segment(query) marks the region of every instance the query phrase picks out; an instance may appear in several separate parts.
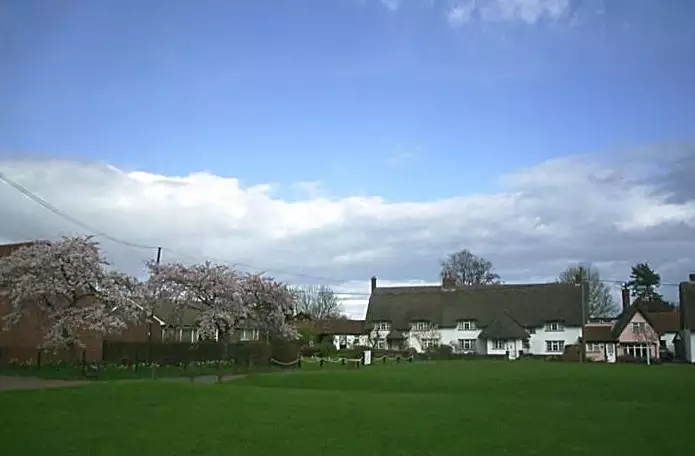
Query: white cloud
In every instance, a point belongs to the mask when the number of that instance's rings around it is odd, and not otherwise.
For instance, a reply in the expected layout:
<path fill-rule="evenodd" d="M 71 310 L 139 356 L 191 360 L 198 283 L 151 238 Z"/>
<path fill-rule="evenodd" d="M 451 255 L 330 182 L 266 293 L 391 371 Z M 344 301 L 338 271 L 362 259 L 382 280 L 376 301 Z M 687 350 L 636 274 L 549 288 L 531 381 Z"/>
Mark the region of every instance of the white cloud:
<path fill-rule="evenodd" d="M 659 169 L 652 179 L 648 172 L 654 156 L 620 157 L 620 163 L 632 163 L 629 167 L 587 157 L 574 157 L 549 161 L 501 178 L 502 191 L 421 202 L 389 202 L 378 196 L 341 198 L 308 194 L 295 201 L 276 197 L 285 189 L 272 185 L 245 187 L 238 180 L 203 172 L 180 176 L 164 176 L 141 172 L 125 172 L 111 166 L 56 160 L 0 160 L 1 172 L 98 231 L 139 244 L 165 247 L 163 261 L 214 258 L 239 264 L 241 268 L 265 269 L 284 280 L 296 283 L 319 282 L 330 284 L 342 293 L 359 293 L 345 307 L 353 314 L 362 313 L 370 275 L 393 281 L 437 280 L 439 259 L 455 249 L 466 248 L 491 260 L 508 282 L 551 280 L 563 266 L 579 261 L 594 262 L 609 279 L 625 280 L 633 263 L 648 260 L 661 271 L 665 282 L 677 282 L 695 268 L 695 195 L 691 180 L 678 173 L 694 163 L 692 148 L 669 160 L 669 149 L 659 151 Z M 34 203 L 9 186 L 0 184 L 0 205 L 3 209 L 0 242 L 47 238 L 80 232 L 75 226 Z M 101 243 L 116 267 L 139 275 L 143 262 L 156 254 L 153 249 L 134 249 L 105 240 Z M 299 184 L 299 189 L 317 189 L 317 184 Z"/>
<path fill-rule="evenodd" d="M 469 22 L 477 15 L 481 20 L 491 22 L 519 22 L 529 24 L 534 24 L 543 19 L 556 21 L 568 13 L 571 8 L 571 0 L 465 0 L 457 2 L 446 11 L 448 23 L 453 26 L 461 26 Z"/>
<path fill-rule="evenodd" d="M 400 5 L 400 0 L 380 0 L 381 4 L 385 6 L 388 9 L 392 11 L 396 11 L 399 9 Z"/>

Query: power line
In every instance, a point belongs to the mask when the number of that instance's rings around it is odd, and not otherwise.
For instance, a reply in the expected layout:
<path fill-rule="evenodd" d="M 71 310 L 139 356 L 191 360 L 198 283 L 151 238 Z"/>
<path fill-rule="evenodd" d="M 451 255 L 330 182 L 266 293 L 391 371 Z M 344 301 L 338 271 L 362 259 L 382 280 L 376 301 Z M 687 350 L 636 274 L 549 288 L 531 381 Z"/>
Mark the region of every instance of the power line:
<path fill-rule="evenodd" d="M 0 172 L 0 179 L 20 192 L 26 197 L 62 218 L 84 229 L 93 235 L 103 237 L 115 243 L 139 249 L 156 249 L 159 247 L 130 242 L 115 237 L 95 229 L 54 206 L 48 202 L 16 182 L 7 177 L 4 173 Z"/>
<path fill-rule="evenodd" d="M 7 177 L 4 173 L 0 172 L 0 180 L 11 186 L 28 198 L 58 216 L 84 229 L 93 235 L 105 238 L 115 243 L 130 247 L 139 249 L 156 250 L 160 252 L 164 250 L 180 256 L 198 260 L 195 256 L 166 247 L 148 245 L 136 243 L 120 239 L 102 231 L 97 230 L 60 209 L 45 200 L 15 181 Z M 246 263 L 217 258 L 207 255 L 201 255 L 216 262 L 230 264 L 234 266 L 240 266 L 252 269 L 278 273 L 294 277 L 300 277 L 319 281 L 336 283 L 343 283 L 347 281 L 345 280 L 289 271 L 278 268 L 263 268 Z M 624 285 L 626 281 L 602 279 L 599 282 L 606 283 Z M 338 293 L 341 294 L 348 294 L 351 296 L 370 296 L 366 293 Z M 680 284 L 672 283 L 661 283 L 660 286 L 671 286 L 678 287 Z"/>
<path fill-rule="evenodd" d="M 0 172 L 0 179 L 21 193 L 26 197 L 58 216 L 84 229 L 93 235 L 105 238 L 115 243 L 134 248 L 152 250 L 157 250 L 162 249 L 180 256 L 192 258 L 198 260 L 194 256 L 166 247 L 148 245 L 136 243 L 124 240 L 111 235 L 105 232 L 97 230 L 91 226 L 74 217 L 45 200 L 15 181 L 7 177 L 4 173 Z M 344 280 L 294 272 L 276 268 L 261 268 L 246 263 L 231 261 L 204 255 L 206 257 L 217 262 L 242 266 L 251 269 L 273 272 L 296 277 L 300 277 L 327 282 L 346 282 Z"/>

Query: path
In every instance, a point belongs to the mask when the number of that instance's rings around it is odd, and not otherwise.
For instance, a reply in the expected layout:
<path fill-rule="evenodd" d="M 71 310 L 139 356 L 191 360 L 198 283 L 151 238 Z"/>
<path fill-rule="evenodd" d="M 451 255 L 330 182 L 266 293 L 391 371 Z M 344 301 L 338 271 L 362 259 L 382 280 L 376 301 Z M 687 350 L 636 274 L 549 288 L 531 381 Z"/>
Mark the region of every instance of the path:
<path fill-rule="evenodd" d="M 32 377 L 10 376 L 4 376 L 0 375 L 0 391 L 5 390 L 27 389 L 50 388 L 64 387 L 82 385 L 88 383 L 87 381 L 71 380 L 70 381 L 64 380 L 41 379 Z"/>

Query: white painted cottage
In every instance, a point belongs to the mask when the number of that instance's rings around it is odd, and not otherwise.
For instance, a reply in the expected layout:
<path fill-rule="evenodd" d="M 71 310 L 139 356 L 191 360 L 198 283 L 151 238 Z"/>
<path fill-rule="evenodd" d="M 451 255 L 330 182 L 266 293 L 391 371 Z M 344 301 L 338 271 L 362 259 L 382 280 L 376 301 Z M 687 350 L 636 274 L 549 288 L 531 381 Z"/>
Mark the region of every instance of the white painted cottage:
<path fill-rule="evenodd" d="M 456 353 L 474 353 L 488 355 L 505 355 L 513 359 L 523 354 L 544 355 L 561 355 L 567 345 L 578 343 L 582 327 L 581 292 L 577 285 L 556 283 L 474 286 L 458 287 L 452 280 L 444 278 L 440 286 L 377 287 L 377 279 L 373 276 L 371 293 L 365 323 L 375 348 L 386 349 L 413 348 L 420 352 L 439 345 L 451 345 Z"/>

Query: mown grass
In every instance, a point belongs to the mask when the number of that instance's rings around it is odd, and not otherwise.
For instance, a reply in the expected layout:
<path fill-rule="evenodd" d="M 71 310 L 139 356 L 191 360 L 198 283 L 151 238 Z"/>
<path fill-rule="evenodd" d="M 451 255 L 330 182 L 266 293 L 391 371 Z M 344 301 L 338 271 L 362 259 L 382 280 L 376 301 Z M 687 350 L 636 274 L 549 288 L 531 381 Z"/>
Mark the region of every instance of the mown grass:
<path fill-rule="evenodd" d="M 695 444 L 695 435 L 691 430 L 695 417 L 695 369 L 690 366 L 588 365 L 543 362 L 458 361 L 377 366 L 356 370 L 313 370 L 287 374 L 259 374 L 225 384 L 202 385 L 151 381 L 94 384 L 75 388 L 33 391 L 0 392 L 0 453 L 16 455 L 217 455 L 242 454 L 246 456 L 275 455 L 457 455 L 461 454 L 508 455 L 650 455 L 688 452 Z"/>

